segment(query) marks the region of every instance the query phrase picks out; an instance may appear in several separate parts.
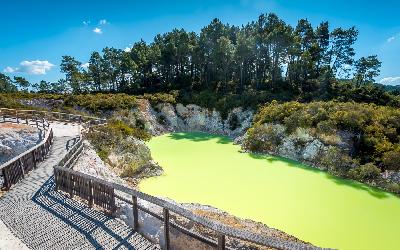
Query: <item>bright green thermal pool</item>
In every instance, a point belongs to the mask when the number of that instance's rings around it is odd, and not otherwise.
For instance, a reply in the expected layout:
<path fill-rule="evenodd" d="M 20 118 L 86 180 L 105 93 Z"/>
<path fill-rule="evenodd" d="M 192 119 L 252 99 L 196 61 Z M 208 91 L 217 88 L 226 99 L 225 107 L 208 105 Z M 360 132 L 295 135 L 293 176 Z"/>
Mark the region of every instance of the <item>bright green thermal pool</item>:
<path fill-rule="evenodd" d="M 164 168 L 165 172 L 163 176 L 146 179 L 140 183 L 140 190 L 153 195 L 168 197 L 179 202 L 191 202 L 209 205 L 219 208 L 239 217 L 259 221 L 321 247 L 328 247 L 347 250 L 370 249 L 400 249 L 400 199 L 391 194 L 373 189 L 356 182 L 340 179 L 326 173 L 283 158 L 263 156 L 238 152 L 240 148 L 225 137 L 196 133 L 173 133 L 154 138 L 148 143 L 154 159 Z"/>

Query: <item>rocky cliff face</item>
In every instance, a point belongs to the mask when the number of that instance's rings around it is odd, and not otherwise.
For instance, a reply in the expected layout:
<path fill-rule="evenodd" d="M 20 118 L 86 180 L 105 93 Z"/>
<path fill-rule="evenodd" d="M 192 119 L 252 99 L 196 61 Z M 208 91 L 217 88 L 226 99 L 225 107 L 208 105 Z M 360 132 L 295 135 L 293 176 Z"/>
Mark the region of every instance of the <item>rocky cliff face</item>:
<path fill-rule="evenodd" d="M 235 108 L 229 113 L 226 119 L 222 119 L 221 115 L 218 111 L 212 110 L 212 111 L 193 104 L 185 105 L 179 103 L 175 105 L 167 103 L 159 103 L 153 108 L 147 100 L 140 100 L 139 103 L 138 111 L 140 115 L 145 122 L 145 126 L 152 134 L 156 135 L 167 132 L 173 132 L 194 131 L 225 135 L 234 138 L 244 134 L 251 125 L 253 117 L 253 112 L 249 110 L 244 110 L 241 108 Z"/>
<path fill-rule="evenodd" d="M 311 129 L 298 128 L 293 132 L 288 134 L 285 127 L 280 124 L 263 124 L 256 125 L 246 132 L 244 136 L 240 137 L 240 142 L 243 148 L 250 151 L 282 156 L 294 160 L 306 163 L 315 167 L 322 169 L 335 166 L 352 167 L 352 162 L 348 156 L 353 147 L 353 134 L 343 131 L 338 131 L 335 136 L 325 137 L 319 134 L 314 133 Z"/>

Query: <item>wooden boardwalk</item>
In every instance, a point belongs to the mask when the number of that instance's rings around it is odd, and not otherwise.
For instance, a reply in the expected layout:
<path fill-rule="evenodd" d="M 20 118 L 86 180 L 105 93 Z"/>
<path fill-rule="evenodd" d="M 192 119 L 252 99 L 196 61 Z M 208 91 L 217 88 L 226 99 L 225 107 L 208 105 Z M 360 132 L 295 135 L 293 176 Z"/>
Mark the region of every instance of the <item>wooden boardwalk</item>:
<path fill-rule="evenodd" d="M 150 249 L 159 249 L 158 245 L 151 243 L 142 236 L 134 231 L 122 221 L 90 208 L 82 203 L 69 198 L 63 194 L 54 190 L 54 183 L 53 168 L 63 156 L 67 153 L 68 149 L 75 140 L 75 136 L 63 136 L 55 131 L 54 143 L 46 160 L 38 164 L 38 168 L 29 173 L 27 177 L 14 186 L 0 198 L 0 220 L 20 239 L 31 249 Z"/>

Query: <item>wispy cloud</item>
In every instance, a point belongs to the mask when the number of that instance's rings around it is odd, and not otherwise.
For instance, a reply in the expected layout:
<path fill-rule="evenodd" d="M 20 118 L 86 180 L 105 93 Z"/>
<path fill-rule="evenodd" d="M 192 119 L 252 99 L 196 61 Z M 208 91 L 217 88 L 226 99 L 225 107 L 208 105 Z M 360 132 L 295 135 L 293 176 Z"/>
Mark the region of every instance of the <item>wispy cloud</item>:
<path fill-rule="evenodd" d="M 14 68 L 9 66 L 7 67 L 3 70 L 5 73 L 12 73 L 16 71 L 17 69 L 18 68 Z"/>
<path fill-rule="evenodd" d="M 103 32 L 101 31 L 103 30 L 97 27 L 94 29 L 93 28 L 93 32 L 97 34 L 102 34 Z"/>
<path fill-rule="evenodd" d="M 42 75 L 47 73 L 47 71 L 51 70 L 51 68 L 55 66 L 48 61 L 35 60 L 33 61 L 23 61 L 21 62 L 19 67 L 11 67 L 9 66 L 4 69 L 4 72 L 9 73 L 23 73 L 35 75 Z"/>
<path fill-rule="evenodd" d="M 83 23 L 82 21 L 83 25 L 87 26 L 90 25 L 91 22 L 89 21 L 83 21 Z"/>
<path fill-rule="evenodd" d="M 398 77 L 388 77 L 384 78 L 381 80 L 380 81 L 381 84 L 390 85 L 394 85 L 392 86 L 399 85 L 400 85 L 400 76 Z"/>
<path fill-rule="evenodd" d="M 129 52 L 133 49 L 131 47 L 127 47 L 123 50 L 126 52 Z"/>
<path fill-rule="evenodd" d="M 393 42 L 396 38 L 397 37 L 393 36 L 387 39 L 388 44 L 389 43 Z"/>
<path fill-rule="evenodd" d="M 102 19 L 99 21 L 99 25 L 104 25 L 108 23 L 106 19 Z"/>

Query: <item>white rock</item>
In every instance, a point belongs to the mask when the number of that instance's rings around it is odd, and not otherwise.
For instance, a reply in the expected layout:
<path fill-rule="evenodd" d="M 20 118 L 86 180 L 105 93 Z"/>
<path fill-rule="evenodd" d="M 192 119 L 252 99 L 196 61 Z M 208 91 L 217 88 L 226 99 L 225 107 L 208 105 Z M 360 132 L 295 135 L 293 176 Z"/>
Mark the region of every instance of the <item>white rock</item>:
<path fill-rule="evenodd" d="M 279 155 L 295 160 L 299 158 L 299 154 L 294 142 L 290 138 L 286 137 L 283 141 L 281 145 L 279 147 L 277 151 Z"/>
<path fill-rule="evenodd" d="M 304 149 L 302 156 L 304 160 L 312 161 L 319 153 L 324 146 L 323 143 L 316 139 L 315 140 L 307 144 Z"/>

